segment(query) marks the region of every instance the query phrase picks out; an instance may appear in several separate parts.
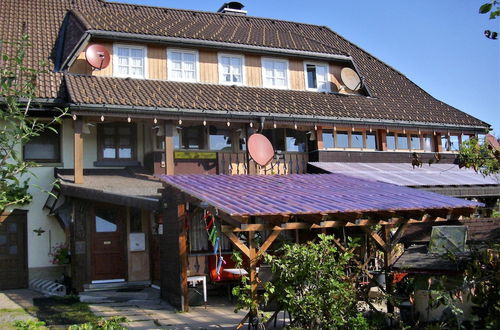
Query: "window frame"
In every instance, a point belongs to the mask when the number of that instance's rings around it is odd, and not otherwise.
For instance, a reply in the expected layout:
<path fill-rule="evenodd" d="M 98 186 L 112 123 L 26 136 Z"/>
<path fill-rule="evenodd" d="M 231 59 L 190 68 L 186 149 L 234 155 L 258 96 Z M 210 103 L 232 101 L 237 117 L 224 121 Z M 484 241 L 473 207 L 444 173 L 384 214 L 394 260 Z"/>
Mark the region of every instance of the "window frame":
<path fill-rule="evenodd" d="M 356 128 L 353 132 L 352 128 L 342 127 L 339 128 L 335 127 L 332 132 L 333 138 L 333 148 L 324 148 L 324 150 L 332 150 L 355 151 L 377 151 L 379 146 L 379 139 L 376 133 L 372 132 L 370 133 L 369 130 L 364 129 L 360 128 Z M 352 144 L 353 139 L 352 134 L 354 133 L 361 133 L 362 137 L 362 147 L 358 148 L 359 147 L 353 147 Z M 337 136 L 339 132 L 343 133 L 347 133 L 347 147 L 342 147 L 338 146 L 338 138 Z M 375 148 L 368 148 L 368 144 L 367 137 L 369 134 L 373 135 L 375 138 Z M 333 129 L 327 128 L 322 128 L 325 130 L 331 130 Z"/>
<path fill-rule="evenodd" d="M 97 142 L 98 148 L 97 153 L 98 153 L 97 157 L 98 161 L 113 162 L 118 162 L 137 161 L 137 127 L 136 123 L 120 122 L 109 122 L 107 123 L 98 123 L 97 128 Z M 131 149 L 131 158 L 119 158 L 119 144 L 118 140 L 120 135 L 116 133 L 119 129 L 121 125 L 131 125 L 131 132 L 130 139 L 131 143 L 130 147 Z M 110 158 L 104 157 L 104 147 L 105 149 L 104 140 L 104 126 L 112 126 L 116 129 L 114 137 L 115 158 Z"/>
<path fill-rule="evenodd" d="M 307 91 L 324 92 L 330 92 L 331 90 L 330 79 L 329 64 L 326 62 L 324 62 L 304 61 L 304 70 L 305 88 Z M 307 65 L 314 65 L 315 67 L 320 66 L 324 66 L 326 69 L 326 89 L 321 89 L 317 87 L 315 88 L 310 88 L 308 85 Z"/>
<path fill-rule="evenodd" d="M 35 163 L 46 164 L 54 164 L 61 163 L 62 159 L 62 133 L 63 129 L 62 124 L 56 123 L 54 123 L 50 126 L 57 125 L 58 127 L 54 129 L 56 129 L 58 133 L 57 134 L 57 153 L 58 157 L 53 159 L 49 159 L 27 158 L 26 155 L 26 144 L 28 144 L 38 137 L 40 137 L 39 136 L 31 138 L 31 139 L 22 145 L 22 156 L 24 161 L 35 162 Z M 51 133 L 55 134 L 53 131 L 47 128 L 47 132 L 51 132 Z M 42 132 L 42 134 L 44 133 L 46 132 Z"/>
<path fill-rule="evenodd" d="M 113 77 L 125 78 L 144 79 L 148 79 L 148 50 L 146 46 L 122 43 L 113 43 Z M 119 62 L 118 55 L 118 48 L 124 48 L 135 49 L 139 49 L 143 50 L 143 77 L 136 76 L 120 74 L 118 71 Z M 130 69 L 130 63 L 129 66 Z"/>
<path fill-rule="evenodd" d="M 228 85 L 246 86 L 245 63 L 245 56 L 242 54 L 220 53 L 218 53 L 218 68 L 219 84 Z M 237 83 L 238 82 L 228 82 L 224 81 L 223 76 L 223 70 L 222 57 L 237 58 L 241 59 L 241 82 Z M 230 73 L 232 77 L 232 73 L 230 72 Z M 231 69 L 231 65 L 230 63 L 230 67 Z"/>
<path fill-rule="evenodd" d="M 288 90 L 286 89 L 291 89 L 290 84 L 289 63 L 288 59 L 279 58 L 271 57 L 262 57 L 261 60 L 262 81 L 262 85 L 264 88 L 281 89 Z M 281 87 L 282 86 L 270 85 L 266 84 L 266 77 L 265 62 L 268 61 L 277 62 L 281 62 L 285 63 L 285 86 Z M 275 78 L 273 77 L 273 79 L 277 79 Z"/>
<path fill-rule="evenodd" d="M 199 57 L 199 51 L 194 49 L 176 48 L 167 48 L 166 52 L 167 60 L 167 81 L 189 82 L 194 83 L 200 82 L 200 78 Z M 172 52 L 181 52 L 181 54 L 188 53 L 192 53 L 195 57 L 195 76 L 194 80 L 182 78 L 180 79 L 173 79 L 172 70 L 171 72 L 173 66 L 172 61 Z M 181 59 L 181 66 L 182 66 L 183 59 Z M 181 70 L 183 73 L 182 69 L 182 67 Z"/>

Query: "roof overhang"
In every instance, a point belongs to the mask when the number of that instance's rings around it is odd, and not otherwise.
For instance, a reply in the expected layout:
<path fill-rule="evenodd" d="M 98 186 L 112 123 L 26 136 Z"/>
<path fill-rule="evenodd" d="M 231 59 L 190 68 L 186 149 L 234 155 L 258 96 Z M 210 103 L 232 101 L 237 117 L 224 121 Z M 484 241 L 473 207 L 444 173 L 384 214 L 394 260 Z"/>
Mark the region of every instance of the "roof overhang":
<path fill-rule="evenodd" d="M 124 115 L 132 115 L 136 117 L 164 119 L 195 118 L 206 118 L 236 121 L 246 122 L 251 121 L 259 121 L 263 118 L 287 123 L 329 125 L 358 125 L 369 126 L 373 128 L 403 127 L 412 128 L 418 127 L 439 130 L 447 129 L 452 130 L 466 130 L 474 132 L 484 133 L 486 127 L 480 126 L 463 125 L 440 123 L 433 123 L 413 121 L 357 118 L 328 116 L 320 116 L 276 113 L 270 112 L 246 112 L 230 110 L 207 110 L 184 108 L 172 108 L 158 107 L 136 106 L 109 104 L 93 104 L 71 103 L 70 106 L 72 113 L 91 116 L 102 115 L 113 117 L 121 117 Z"/>
<path fill-rule="evenodd" d="M 83 35 L 61 67 L 62 70 L 70 67 L 92 38 L 107 39 L 114 41 L 150 43 L 161 44 L 180 47 L 200 47 L 212 49 L 243 52 L 277 56 L 297 57 L 306 58 L 317 60 L 332 61 L 332 60 L 353 63 L 353 58 L 347 55 L 324 53 L 312 52 L 299 50 L 268 47 L 233 43 L 198 39 L 175 37 L 161 36 L 100 30 L 87 30 Z"/>

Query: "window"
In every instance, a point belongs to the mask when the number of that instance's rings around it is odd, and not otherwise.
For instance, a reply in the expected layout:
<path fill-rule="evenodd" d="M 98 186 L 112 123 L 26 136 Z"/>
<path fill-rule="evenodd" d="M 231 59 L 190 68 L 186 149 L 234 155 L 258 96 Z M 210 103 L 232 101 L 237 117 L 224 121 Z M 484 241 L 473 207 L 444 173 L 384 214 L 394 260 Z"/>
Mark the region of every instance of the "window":
<path fill-rule="evenodd" d="M 331 130 L 323 130 L 322 135 L 323 142 L 324 148 L 325 149 L 333 148 L 334 146 L 333 131 Z"/>
<path fill-rule="evenodd" d="M 288 88 L 288 60 L 282 60 L 266 58 L 262 58 L 263 83 L 264 87 L 277 88 L 285 89 Z"/>
<path fill-rule="evenodd" d="M 376 150 L 377 148 L 377 144 L 376 133 L 374 132 L 367 132 L 366 135 L 366 149 Z"/>
<path fill-rule="evenodd" d="M 99 158 L 105 160 L 130 160 L 135 159 L 135 148 L 136 126 L 132 123 L 106 123 L 104 124 L 99 124 L 98 129 L 98 138 L 100 147 L 99 150 Z"/>
<path fill-rule="evenodd" d="M 272 144 L 275 151 L 285 151 L 286 149 L 286 144 L 285 129 L 281 128 L 276 128 L 278 129 L 263 129 L 262 134 L 268 138 Z"/>
<path fill-rule="evenodd" d="M 95 230 L 97 233 L 114 232 L 118 231 L 118 221 L 119 221 L 117 212 L 112 209 L 100 208 L 95 208 Z"/>
<path fill-rule="evenodd" d="M 396 138 L 395 133 L 387 133 L 386 139 L 387 141 L 387 149 L 390 150 L 395 150 L 396 148 Z"/>
<path fill-rule="evenodd" d="M 449 138 L 446 134 L 442 134 L 444 135 L 441 135 L 441 142 L 442 150 L 445 151 L 449 151 L 451 150 L 450 141 L 449 143 Z"/>
<path fill-rule="evenodd" d="M 328 68 L 326 64 L 305 63 L 306 79 L 306 89 L 310 90 L 319 91 L 329 91 L 328 76 Z"/>
<path fill-rule="evenodd" d="M 358 131 L 356 131 L 351 133 L 351 143 L 350 147 L 359 149 L 363 148 L 363 133 Z"/>
<path fill-rule="evenodd" d="M 336 135 L 336 141 L 335 147 L 338 148 L 348 148 L 349 146 L 349 136 L 347 131 L 337 131 L 335 135 Z"/>
<path fill-rule="evenodd" d="M 457 135 L 450 135 L 450 150 L 453 151 L 458 151 L 460 146 L 459 136 Z"/>
<path fill-rule="evenodd" d="M 306 152 L 306 146 L 307 136 L 305 132 L 290 129 L 286 129 L 286 151 L 291 152 Z"/>
<path fill-rule="evenodd" d="M 244 60 L 243 56 L 235 55 L 219 54 L 219 82 L 222 84 L 243 85 L 243 65 Z"/>
<path fill-rule="evenodd" d="M 411 134 L 410 137 L 411 145 L 411 149 L 414 150 L 420 150 L 422 149 L 420 145 L 420 139 L 419 135 L 413 134 Z"/>
<path fill-rule="evenodd" d="M 39 136 L 32 137 L 27 143 L 24 144 L 23 153 L 23 157 L 25 161 L 34 161 L 40 163 L 56 163 L 60 161 L 60 125 L 54 124 L 52 127 L 56 132 L 48 128 L 41 132 Z"/>
<path fill-rule="evenodd" d="M 408 140 L 408 136 L 405 134 L 399 134 L 398 132 L 397 137 L 397 149 L 408 150 L 409 150 Z"/>
<path fill-rule="evenodd" d="M 205 140 L 205 130 L 203 126 L 193 126 L 189 127 L 183 127 L 180 131 L 181 138 L 180 140 L 182 149 L 203 149 Z"/>
<path fill-rule="evenodd" d="M 214 126 L 210 126 L 209 131 L 209 150 L 231 150 L 231 136 L 232 132 L 227 129 L 221 129 Z"/>
<path fill-rule="evenodd" d="M 198 54 L 196 51 L 180 50 L 169 49 L 167 54 L 168 62 L 167 66 L 168 68 L 168 79 L 170 80 L 177 81 L 194 82 L 198 81 Z"/>
<path fill-rule="evenodd" d="M 423 150 L 426 151 L 432 151 L 433 149 L 433 145 L 432 140 L 433 142 L 432 136 L 428 134 L 424 134 L 423 137 Z"/>
<path fill-rule="evenodd" d="M 114 48 L 115 59 L 115 63 L 114 68 L 115 76 L 122 77 L 146 78 L 145 72 L 146 72 L 145 68 L 146 48 L 139 46 L 115 45 Z"/>

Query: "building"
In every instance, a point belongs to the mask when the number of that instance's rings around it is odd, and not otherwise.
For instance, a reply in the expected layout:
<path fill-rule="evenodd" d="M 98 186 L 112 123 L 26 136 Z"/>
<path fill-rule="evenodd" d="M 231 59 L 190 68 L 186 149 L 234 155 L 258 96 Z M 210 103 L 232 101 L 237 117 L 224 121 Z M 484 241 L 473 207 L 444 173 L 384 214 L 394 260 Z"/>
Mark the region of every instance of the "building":
<path fill-rule="evenodd" d="M 217 13 L 133 5 L 97 0 L 4 0 L 0 9 L 0 39 L 14 40 L 27 32 L 33 45 L 28 51 L 28 64 L 36 68 L 40 60 L 49 60 L 50 72 L 38 76 L 38 116 L 49 115 L 54 107 L 68 107 L 71 114 L 58 128 L 59 136 L 48 132 L 24 147 L 24 158 L 37 160 L 41 166 L 35 169 L 39 185 L 48 188 L 55 177 L 61 179 L 57 200 L 33 188 L 34 202 L 23 208 L 29 212 L 15 214 L 20 224 L 27 224 L 24 240 L 15 241 L 27 250 L 27 261 L 19 260 L 19 269 L 25 276 L 15 286 L 26 285 L 26 279 L 57 278 L 64 270 L 51 264 L 49 253 L 57 243 L 70 243 L 72 285 L 78 291 L 111 282 L 160 283 L 158 236 L 164 231 L 159 189 L 163 185 L 153 177 L 162 174 L 294 174 L 312 171 L 311 162 L 410 163 L 413 152 L 425 161 L 439 153 L 442 163 L 453 164 L 460 141 L 489 130 L 488 124 L 435 99 L 397 71 L 326 27 L 250 16 L 235 2 L 225 3 Z M 275 159 L 265 167 L 259 167 L 247 156 L 246 138 L 256 130 L 269 138 L 277 151 Z M 473 184 L 483 193 L 498 198 L 498 184 L 479 180 Z M 202 242 L 191 256 L 192 267 L 205 268 L 205 261 L 199 261 L 209 246 Z M 100 62 L 91 67 L 87 51 L 93 45 Z"/>

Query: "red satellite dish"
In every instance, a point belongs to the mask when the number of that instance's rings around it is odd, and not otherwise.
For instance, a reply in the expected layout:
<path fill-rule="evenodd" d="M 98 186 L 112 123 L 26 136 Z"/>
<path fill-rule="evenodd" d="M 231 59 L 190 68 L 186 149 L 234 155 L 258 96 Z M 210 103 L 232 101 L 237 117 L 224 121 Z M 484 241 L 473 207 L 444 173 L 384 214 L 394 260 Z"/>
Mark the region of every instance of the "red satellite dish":
<path fill-rule="evenodd" d="M 274 151 L 273 147 L 271 143 L 265 136 L 261 134 L 255 133 L 250 136 L 248 140 L 248 150 L 253 160 L 258 164 L 262 166 L 266 165 L 273 159 L 274 155 Z"/>
<path fill-rule="evenodd" d="M 87 48 L 85 54 L 87 62 L 94 68 L 100 70 L 105 68 L 109 65 L 110 61 L 110 55 L 108 50 L 104 46 L 97 44 L 93 44 Z"/>

